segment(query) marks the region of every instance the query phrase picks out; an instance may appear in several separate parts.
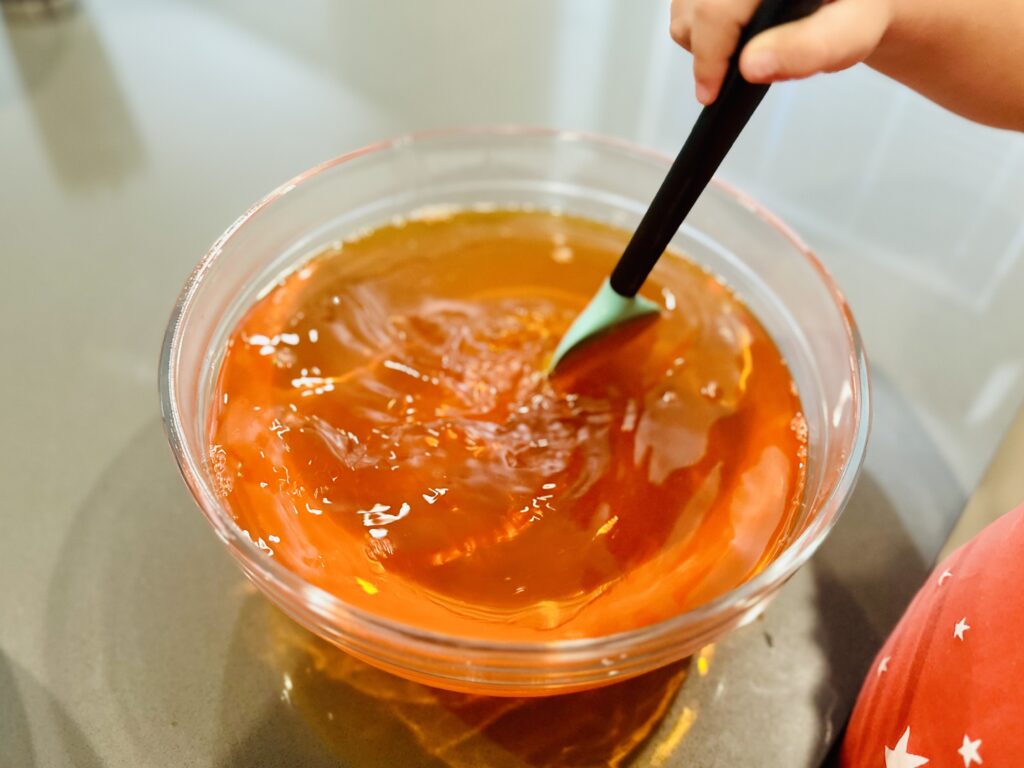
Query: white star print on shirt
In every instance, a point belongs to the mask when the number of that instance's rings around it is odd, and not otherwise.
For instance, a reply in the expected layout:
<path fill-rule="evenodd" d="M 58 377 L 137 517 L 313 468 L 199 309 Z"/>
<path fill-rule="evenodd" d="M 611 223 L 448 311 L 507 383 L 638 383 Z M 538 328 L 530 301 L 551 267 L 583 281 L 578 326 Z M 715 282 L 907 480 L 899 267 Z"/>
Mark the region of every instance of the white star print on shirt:
<path fill-rule="evenodd" d="M 949 578 L 951 578 L 953 574 L 950 570 L 946 569 L 940 576 L 938 580 L 938 585 L 942 586 L 945 581 Z"/>
<path fill-rule="evenodd" d="M 888 664 L 892 656 L 886 656 L 881 659 L 878 665 L 877 670 L 877 675 L 880 675 L 888 670 Z"/>
<path fill-rule="evenodd" d="M 964 633 L 971 628 L 967 623 L 965 616 L 954 626 L 954 637 L 962 641 L 964 640 Z"/>
<path fill-rule="evenodd" d="M 908 753 L 908 746 L 910 735 L 910 727 L 908 726 L 894 748 L 885 747 L 885 768 L 917 768 L 929 762 L 928 758 Z"/>
<path fill-rule="evenodd" d="M 978 751 L 982 743 L 982 739 L 972 740 L 965 734 L 963 737 L 963 745 L 956 751 L 961 755 L 965 768 L 969 768 L 972 763 L 982 764 L 983 762 Z"/>

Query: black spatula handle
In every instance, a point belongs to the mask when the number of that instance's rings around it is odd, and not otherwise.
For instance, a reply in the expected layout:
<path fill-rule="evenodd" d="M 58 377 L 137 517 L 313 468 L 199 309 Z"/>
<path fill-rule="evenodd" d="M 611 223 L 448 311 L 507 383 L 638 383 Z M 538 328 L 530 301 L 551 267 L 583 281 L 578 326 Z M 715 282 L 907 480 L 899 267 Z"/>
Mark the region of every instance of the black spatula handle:
<path fill-rule="evenodd" d="M 768 89 L 768 85 L 751 84 L 740 75 L 738 63 L 740 51 L 753 36 L 771 27 L 809 15 L 821 5 L 821 0 L 764 0 L 744 30 L 731 60 L 718 99 L 702 110 L 690 134 L 611 275 L 611 286 L 620 295 L 630 297 L 635 295 L 715 172 Z"/>

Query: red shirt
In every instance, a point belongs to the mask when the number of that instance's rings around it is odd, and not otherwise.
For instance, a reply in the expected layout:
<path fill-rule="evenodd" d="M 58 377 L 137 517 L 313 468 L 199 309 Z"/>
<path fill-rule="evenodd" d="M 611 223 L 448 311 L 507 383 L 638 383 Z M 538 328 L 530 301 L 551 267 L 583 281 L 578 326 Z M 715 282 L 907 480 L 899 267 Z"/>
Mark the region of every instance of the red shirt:
<path fill-rule="evenodd" d="M 921 589 L 877 656 L 858 699 L 840 754 L 843 768 L 929 768 L 985 766 L 1024 767 L 1024 505 L 997 520 L 940 564 Z"/>

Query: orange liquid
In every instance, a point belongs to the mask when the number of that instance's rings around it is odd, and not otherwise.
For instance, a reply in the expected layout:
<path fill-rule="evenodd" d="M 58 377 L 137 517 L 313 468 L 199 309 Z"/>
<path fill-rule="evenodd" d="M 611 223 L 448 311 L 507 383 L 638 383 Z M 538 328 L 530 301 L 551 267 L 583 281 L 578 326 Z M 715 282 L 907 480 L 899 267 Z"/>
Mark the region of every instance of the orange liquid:
<path fill-rule="evenodd" d="M 326 252 L 283 280 L 249 310 L 230 339 L 213 402 L 210 463 L 236 522 L 271 558 L 351 604 L 400 622 L 462 636 L 523 641 L 595 636 L 657 622 L 720 595 L 760 571 L 794 536 L 804 476 L 805 430 L 795 387 L 777 348 L 753 315 L 714 277 L 676 254 L 662 259 L 643 291 L 664 308 L 659 320 L 634 325 L 583 348 L 551 379 L 541 372 L 560 336 L 607 275 L 629 237 L 625 232 L 585 220 L 537 211 L 452 212 L 395 223 Z"/>

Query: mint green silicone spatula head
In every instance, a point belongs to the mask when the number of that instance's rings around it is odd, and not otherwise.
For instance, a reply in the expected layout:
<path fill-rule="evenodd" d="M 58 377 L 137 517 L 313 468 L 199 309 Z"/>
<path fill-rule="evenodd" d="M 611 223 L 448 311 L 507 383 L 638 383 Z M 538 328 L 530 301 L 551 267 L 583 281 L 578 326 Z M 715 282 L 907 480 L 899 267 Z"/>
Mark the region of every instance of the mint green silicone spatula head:
<path fill-rule="evenodd" d="M 641 296 L 627 297 L 621 295 L 612 287 L 610 279 L 606 279 L 595 295 L 569 328 L 558 344 L 549 367 L 549 371 L 554 369 L 567 353 L 581 343 L 631 320 L 647 315 L 656 314 L 660 311 L 657 304 Z"/>
<path fill-rule="evenodd" d="M 765 29 L 806 16 L 821 5 L 821 0 L 763 0 L 744 29 L 732 58 L 718 98 L 702 110 L 690 134 L 610 276 L 602 285 L 597 294 L 573 323 L 557 347 L 548 369 L 549 373 L 578 345 L 632 319 L 659 311 L 657 305 L 637 295 L 644 282 L 767 91 L 769 85 L 748 83 L 741 75 L 738 67 L 739 53 L 748 40 Z"/>

